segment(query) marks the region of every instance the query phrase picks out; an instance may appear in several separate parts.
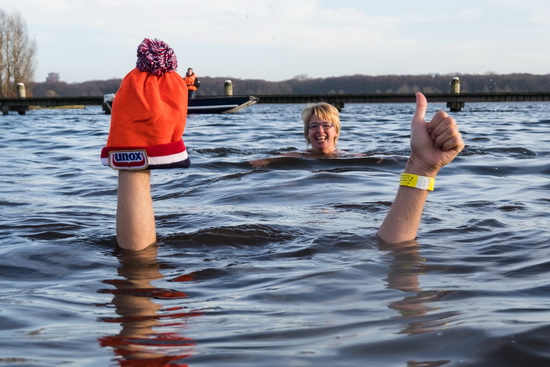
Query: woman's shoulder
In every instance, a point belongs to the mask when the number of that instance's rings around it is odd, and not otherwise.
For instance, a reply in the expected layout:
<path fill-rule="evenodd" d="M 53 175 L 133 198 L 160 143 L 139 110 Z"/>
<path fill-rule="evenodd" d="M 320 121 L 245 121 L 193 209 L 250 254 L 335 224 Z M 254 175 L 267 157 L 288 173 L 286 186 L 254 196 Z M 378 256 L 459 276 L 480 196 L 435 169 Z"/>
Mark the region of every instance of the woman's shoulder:
<path fill-rule="evenodd" d="M 321 153 L 316 151 L 312 149 L 308 149 L 307 151 L 300 153 L 296 153 L 303 157 L 316 158 L 334 158 L 357 157 L 363 157 L 366 155 L 359 153 L 355 153 L 349 152 L 339 149 L 338 149 L 331 153 Z"/>

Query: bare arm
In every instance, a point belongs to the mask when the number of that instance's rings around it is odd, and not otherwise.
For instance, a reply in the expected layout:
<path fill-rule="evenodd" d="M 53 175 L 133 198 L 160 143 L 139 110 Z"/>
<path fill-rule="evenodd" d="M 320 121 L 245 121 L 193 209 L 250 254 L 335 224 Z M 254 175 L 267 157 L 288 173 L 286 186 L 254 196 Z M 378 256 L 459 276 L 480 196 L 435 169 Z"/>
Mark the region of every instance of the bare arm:
<path fill-rule="evenodd" d="M 409 173 L 429 177 L 435 177 L 441 168 L 452 161 L 464 147 L 462 137 L 454 119 L 442 111 L 435 114 L 431 121 L 426 122 L 425 117 L 427 101 L 424 95 L 417 93 L 416 112 L 411 123 L 411 155 L 405 168 L 405 173 Z M 378 237 L 387 242 L 396 243 L 415 239 L 421 219 L 422 213 L 428 194 L 426 190 L 400 186 L 395 199 L 378 232 Z"/>
<path fill-rule="evenodd" d="M 150 170 L 132 171 L 120 170 L 118 176 L 118 197 L 116 221 L 117 242 L 119 246 L 125 249 L 137 250 L 141 250 L 156 242 L 156 230 L 153 207 L 150 188 Z"/>

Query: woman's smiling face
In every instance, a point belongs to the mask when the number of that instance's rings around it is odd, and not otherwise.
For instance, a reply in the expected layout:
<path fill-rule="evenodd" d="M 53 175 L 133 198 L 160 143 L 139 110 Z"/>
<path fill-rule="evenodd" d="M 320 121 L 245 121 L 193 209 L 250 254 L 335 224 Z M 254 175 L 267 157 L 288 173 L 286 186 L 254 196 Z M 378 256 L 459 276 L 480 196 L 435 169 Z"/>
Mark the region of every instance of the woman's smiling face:
<path fill-rule="evenodd" d="M 333 153 L 337 150 L 336 143 L 338 135 L 333 123 L 324 120 L 315 115 L 312 115 L 308 123 L 308 137 L 312 147 L 317 152 L 327 154 Z"/>

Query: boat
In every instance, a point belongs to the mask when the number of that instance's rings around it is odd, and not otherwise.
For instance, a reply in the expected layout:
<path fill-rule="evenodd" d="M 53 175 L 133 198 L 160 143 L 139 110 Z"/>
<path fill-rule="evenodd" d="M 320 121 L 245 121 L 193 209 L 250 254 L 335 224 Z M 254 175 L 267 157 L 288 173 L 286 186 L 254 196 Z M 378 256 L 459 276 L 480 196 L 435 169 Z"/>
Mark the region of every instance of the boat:
<path fill-rule="evenodd" d="M 211 96 L 207 97 L 198 97 L 188 100 L 188 114 L 210 114 L 233 113 L 252 105 L 259 101 L 259 98 L 254 96 Z M 112 104 L 116 94 L 104 94 L 103 111 L 107 114 L 111 114 Z"/>
<path fill-rule="evenodd" d="M 103 101 L 103 106 L 102 104 L 103 111 L 107 114 L 111 114 L 112 110 L 112 103 L 114 99 L 115 95 L 114 93 L 109 93 L 111 94 L 104 94 Z"/>
<path fill-rule="evenodd" d="M 252 96 L 214 96 L 212 97 L 198 97 L 188 100 L 188 114 L 229 113 L 234 113 L 258 102 L 259 98 Z"/>

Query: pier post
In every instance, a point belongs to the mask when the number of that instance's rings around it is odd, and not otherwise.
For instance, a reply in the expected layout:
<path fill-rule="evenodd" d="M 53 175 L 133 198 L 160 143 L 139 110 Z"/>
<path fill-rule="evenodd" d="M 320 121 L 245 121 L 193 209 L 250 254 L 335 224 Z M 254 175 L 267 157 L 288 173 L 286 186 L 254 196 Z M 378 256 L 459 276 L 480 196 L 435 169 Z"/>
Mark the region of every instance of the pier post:
<path fill-rule="evenodd" d="M 460 94 L 460 79 L 457 77 L 453 77 L 451 81 L 451 94 Z"/>
<path fill-rule="evenodd" d="M 453 77 L 451 81 L 451 93 L 452 95 L 456 95 L 460 94 L 460 79 L 457 77 Z M 464 107 L 465 103 L 461 102 L 454 101 L 452 102 L 447 102 L 447 107 L 451 109 L 449 110 L 452 112 L 460 112 L 463 107 Z"/>
<path fill-rule="evenodd" d="M 20 83 L 22 82 L 16 84 L 16 94 L 18 98 L 26 98 L 26 91 L 24 83 Z M 28 106 L 24 107 L 21 107 L 17 108 L 17 111 L 19 115 L 23 115 L 25 114 L 27 109 L 28 109 Z"/>
<path fill-rule="evenodd" d="M 334 101 L 329 103 L 336 107 L 339 112 L 341 112 L 343 110 L 345 103 L 341 101 Z"/>
<path fill-rule="evenodd" d="M 17 87 L 16 91 L 18 99 L 19 98 L 26 98 L 26 91 L 24 83 L 17 83 Z"/>
<path fill-rule="evenodd" d="M 226 80 L 224 84 L 224 92 L 226 96 L 232 96 L 233 94 L 233 88 L 232 81 L 230 80 Z"/>

